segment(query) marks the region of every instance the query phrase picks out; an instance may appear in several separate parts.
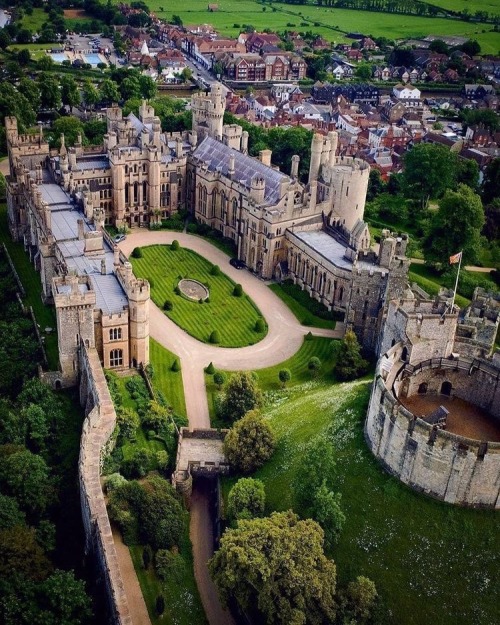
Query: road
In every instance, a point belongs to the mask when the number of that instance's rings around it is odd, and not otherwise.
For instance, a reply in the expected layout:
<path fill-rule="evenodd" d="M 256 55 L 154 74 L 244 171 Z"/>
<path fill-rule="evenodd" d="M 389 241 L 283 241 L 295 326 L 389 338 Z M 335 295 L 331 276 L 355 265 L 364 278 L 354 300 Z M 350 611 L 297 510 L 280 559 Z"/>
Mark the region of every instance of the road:
<path fill-rule="evenodd" d="M 234 370 L 253 370 L 278 364 L 294 355 L 302 344 L 304 336 L 310 331 L 315 335 L 336 338 L 343 337 L 344 325 L 339 323 L 334 331 L 302 327 L 288 308 L 263 282 L 246 270 L 238 270 L 230 265 L 228 257 L 204 239 L 184 233 L 161 231 L 157 232 L 140 230 L 132 233 L 119 246 L 128 257 L 134 248 L 157 244 L 169 244 L 175 239 L 184 247 L 194 250 L 212 263 L 219 265 L 228 276 L 242 285 L 244 290 L 254 301 L 262 312 L 268 324 L 268 335 L 257 344 L 243 348 L 224 348 L 202 343 L 189 335 L 175 324 L 151 301 L 150 308 L 150 336 L 180 357 L 189 428 L 210 428 L 210 421 L 204 377 L 204 368 L 212 361 L 217 369 Z M 213 533 L 207 492 L 195 485 L 190 504 L 190 535 L 193 547 L 194 572 L 203 606 L 210 625 L 235 625 L 233 618 L 222 606 L 208 570 L 207 563 L 213 553 Z"/>

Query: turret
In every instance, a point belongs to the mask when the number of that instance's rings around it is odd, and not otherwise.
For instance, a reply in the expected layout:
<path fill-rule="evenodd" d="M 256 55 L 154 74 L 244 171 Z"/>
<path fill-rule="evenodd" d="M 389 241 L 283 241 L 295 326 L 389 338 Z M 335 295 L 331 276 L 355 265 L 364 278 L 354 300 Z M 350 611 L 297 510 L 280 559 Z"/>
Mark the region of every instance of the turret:
<path fill-rule="evenodd" d="M 318 178 L 321 161 L 321 157 L 323 148 L 323 136 L 317 133 L 313 137 L 311 147 L 310 167 L 309 174 L 309 183 Z"/>
<path fill-rule="evenodd" d="M 242 133 L 241 140 L 241 151 L 244 155 L 248 153 L 248 142 L 249 134 L 245 129 Z"/>
<path fill-rule="evenodd" d="M 297 179 L 298 177 L 299 168 L 300 158 L 297 154 L 292 156 L 291 171 L 291 176 L 293 179 Z"/>
<path fill-rule="evenodd" d="M 258 204 L 263 204 L 265 196 L 265 179 L 256 175 L 251 181 L 251 185 L 250 196 Z"/>

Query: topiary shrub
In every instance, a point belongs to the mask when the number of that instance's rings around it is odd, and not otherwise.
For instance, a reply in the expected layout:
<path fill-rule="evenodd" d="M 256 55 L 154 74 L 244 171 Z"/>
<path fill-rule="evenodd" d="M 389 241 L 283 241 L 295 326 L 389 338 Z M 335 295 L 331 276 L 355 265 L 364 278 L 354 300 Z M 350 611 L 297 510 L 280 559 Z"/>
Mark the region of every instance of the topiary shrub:
<path fill-rule="evenodd" d="M 173 302 L 170 300 L 165 300 L 163 307 L 164 310 L 167 311 L 171 311 L 173 308 Z"/>
<path fill-rule="evenodd" d="M 243 288 L 241 284 L 236 284 L 233 290 L 233 296 L 240 297 L 243 295 Z"/>
<path fill-rule="evenodd" d="M 137 247 L 133 249 L 131 256 L 136 259 L 138 259 L 142 258 L 143 254 L 142 253 L 142 249 L 138 247 Z"/>
<path fill-rule="evenodd" d="M 309 331 L 305 336 L 305 340 L 308 341 L 314 340 L 313 339 L 313 337 L 312 332 Z"/>
<path fill-rule="evenodd" d="M 225 383 L 226 379 L 226 375 L 224 372 L 220 371 L 216 371 L 213 375 L 213 379 L 218 388 L 218 390 L 221 390 L 224 383 Z"/>
<path fill-rule="evenodd" d="M 174 293 L 177 295 L 181 295 L 181 291 L 179 287 L 180 286 L 176 286 L 174 289 Z"/>
<path fill-rule="evenodd" d="M 179 360 L 177 359 L 175 359 L 171 367 L 171 370 L 174 372 L 178 372 L 181 370 L 181 366 Z"/>
<path fill-rule="evenodd" d="M 265 331 L 265 323 L 263 319 L 262 318 L 258 318 L 256 321 L 254 328 L 255 332 L 260 333 L 261 333 Z"/>
<path fill-rule="evenodd" d="M 203 298 L 200 298 L 198 301 L 199 304 L 203 304 L 204 302 Z"/>
<path fill-rule="evenodd" d="M 171 244 L 170 248 L 172 251 L 176 251 L 180 249 L 180 245 L 178 240 L 174 240 Z"/>
<path fill-rule="evenodd" d="M 216 330 L 215 330 L 210 334 L 209 341 L 209 342 L 213 344 L 217 344 L 220 343 L 220 336 L 218 331 Z"/>
<path fill-rule="evenodd" d="M 205 368 L 205 372 L 210 375 L 213 375 L 215 372 L 216 371 L 214 366 L 212 362 L 210 362 L 208 366 Z"/>
<path fill-rule="evenodd" d="M 210 274 L 214 276 L 219 276 L 221 272 L 220 267 L 217 265 L 213 265 L 210 271 Z"/>
<path fill-rule="evenodd" d="M 204 301 L 204 303 L 210 303 L 210 299 L 208 296 Z"/>

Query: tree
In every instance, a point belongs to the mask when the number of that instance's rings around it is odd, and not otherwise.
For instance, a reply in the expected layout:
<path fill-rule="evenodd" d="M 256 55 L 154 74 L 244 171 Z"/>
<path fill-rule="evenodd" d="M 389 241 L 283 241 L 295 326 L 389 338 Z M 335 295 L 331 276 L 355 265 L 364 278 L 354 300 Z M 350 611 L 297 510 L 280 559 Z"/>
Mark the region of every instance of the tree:
<path fill-rule="evenodd" d="M 0 579 L 7 580 L 13 576 L 20 575 L 28 580 L 41 581 L 50 573 L 51 565 L 40 546 L 37 542 L 35 532 L 32 528 L 28 528 L 22 525 L 17 525 L 7 529 L 0 530 Z"/>
<path fill-rule="evenodd" d="M 266 328 L 264 319 L 260 317 L 256 320 L 254 328 L 255 332 L 261 333 L 265 331 Z"/>
<path fill-rule="evenodd" d="M 278 376 L 283 388 L 287 385 L 285 384 L 290 381 L 292 376 L 291 377 L 291 373 L 289 369 L 281 369 L 279 372 Z"/>
<path fill-rule="evenodd" d="M 369 618 L 377 597 L 376 587 L 373 581 L 363 576 L 359 576 L 353 581 L 349 582 L 347 589 L 347 595 L 351 605 L 353 613 L 358 620 L 357 622 L 364 622 Z"/>
<path fill-rule="evenodd" d="M 386 185 L 383 180 L 380 171 L 376 169 L 371 169 L 369 176 L 369 180 L 366 199 L 370 201 L 374 200 L 379 194 L 383 193 L 386 189 Z"/>
<path fill-rule="evenodd" d="M 336 566 L 333 561 L 327 559 L 323 551 L 323 530 L 312 520 L 301 520 L 291 511 L 273 513 L 270 517 L 239 521 L 236 529 L 228 529 L 221 538 L 221 546 L 208 564 L 223 603 L 227 604 L 230 599 L 235 599 L 243 611 L 259 610 L 268 624 L 287 625 L 333 622 L 335 617 Z"/>
<path fill-rule="evenodd" d="M 131 255 L 134 259 L 138 259 L 143 257 L 142 249 L 139 247 L 135 247 L 133 250 Z"/>
<path fill-rule="evenodd" d="M 99 93 L 99 100 L 102 102 L 111 104 L 120 101 L 120 94 L 118 89 L 118 85 L 113 81 L 109 79 L 105 79 L 100 86 Z"/>
<path fill-rule="evenodd" d="M 72 76 L 66 75 L 61 78 L 61 96 L 62 102 L 65 106 L 69 106 L 70 110 L 74 107 L 78 106 L 81 100 L 80 93 L 78 86 L 76 82 Z"/>
<path fill-rule="evenodd" d="M 372 65 L 367 63 L 362 63 L 356 68 L 356 72 L 355 73 L 356 77 L 365 82 L 370 80 L 372 76 Z"/>
<path fill-rule="evenodd" d="M 449 47 L 443 40 L 437 39 L 430 43 L 429 48 L 430 50 L 439 54 L 449 55 Z"/>
<path fill-rule="evenodd" d="M 500 237 L 500 196 L 484 207 L 485 219 L 485 224 L 482 233 L 488 240 L 493 242 L 498 240 Z"/>
<path fill-rule="evenodd" d="M 25 524 L 25 515 L 19 508 L 18 504 L 15 498 L 0 493 L 0 530 L 9 529 L 18 525 L 23 527 Z"/>
<path fill-rule="evenodd" d="M 31 59 L 31 54 L 29 50 L 27 49 L 21 49 L 17 54 L 17 61 L 19 65 L 24 67 L 30 63 Z"/>
<path fill-rule="evenodd" d="M 54 62 L 52 58 L 48 55 L 45 55 L 40 58 L 37 62 L 37 67 L 42 71 L 46 71 L 51 70 L 54 66 Z"/>
<path fill-rule="evenodd" d="M 314 491 L 311 508 L 308 511 L 313 519 L 318 522 L 323 529 L 325 534 L 325 543 L 330 550 L 336 542 L 344 525 L 346 518 L 343 512 L 340 504 L 342 495 L 329 489 L 324 481 L 319 488 Z"/>
<path fill-rule="evenodd" d="M 334 448 L 330 441 L 323 437 L 320 437 L 310 442 L 303 456 L 303 460 L 292 485 L 297 503 L 304 510 L 312 506 L 315 491 L 325 484 L 330 491 L 334 489 L 336 477 L 336 462 Z"/>
<path fill-rule="evenodd" d="M 220 343 L 220 335 L 218 331 L 217 330 L 213 330 L 210 335 L 209 340 L 210 343 L 212 344 L 216 344 Z"/>
<path fill-rule="evenodd" d="M 170 246 L 171 251 L 177 251 L 180 249 L 180 245 L 178 240 L 173 240 Z"/>
<path fill-rule="evenodd" d="M 182 70 L 181 75 L 181 76 L 184 82 L 189 82 L 191 79 L 193 75 L 191 68 L 187 67 L 186 67 Z"/>
<path fill-rule="evenodd" d="M 41 584 L 40 592 L 43 597 L 42 603 L 43 607 L 39 616 L 39 623 L 56 623 L 59 625 L 79 625 L 87 619 L 91 614 L 91 601 L 85 590 L 84 581 L 75 579 L 73 571 L 65 571 L 57 570 Z"/>
<path fill-rule="evenodd" d="M 52 146 L 59 147 L 60 145 L 60 138 L 61 134 L 64 134 L 65 142 L 66 147 L 73 146 L 78 140 L 79 135 L 83 136 L 83 126 L 81 121 L 77 117 L 69 116 L 60 117 L 53 122 L 52 126 L 53 138 L 51 142 Z"/>
<path fill-rule="evenodd" d="M 403 160 L 404 165 L 403 180 L 403 187 L 406 197 L 419 201 L 422 208 L 426 208 L 431 197 L 439 198 L 444 194 L 445 190 L 453 186 L 455 170 L 455 155 L 445 147 L 437 144 L 423 143 L 415 146 L 409 151 L 405 153 Z"/>
<path fill-rule="evenodd" d="M 472 57 L 478 55 L 481 51 L 481 47 L 479 43 L 475 40 L 468 40 L 468 41 L 463 44 L 462 44 L 461 48 L 463 52 Z"/>
<path fill-rule="evenodd" d="M 156 610 L 157 614 L 161 616 L 164 613 L 165 609 L 165 600 L 163 596 L 164 595 L 158 595 L 156 599 Z"/>
<path fill-rule="evenodd" d="M 49 435 L 49 426 L 47 417 L 44 411 L 41 407 L 31 403 L 29 406 L 21 411 L 21 420 L 25 434 L 27 445 L 35 454 L 45 450 L 46 442 Z"/>
<path fill-rule="evenodd" d="M 236 284 L 234 287 L 233 292 L 233 296 L 240 297 L 243 295 L 243 288 L 241 284 Z"/>
<path fill-rule="evenodd" d="M 179 15 L 172 15 L 171 22 L 174 26 L 175 25 L 182 27 L 183 26 L 183 22 Z"/>
<path fill-rule="evenodd" d="M 459 251 L 463 251 L 462 263 L 476 263 L 481 246 L 480 237 L 485 220 L 484 212 L 480 197 L 476 194 L 466 185 L 460 184 L 456 191 L 447 190 L 439 205 L 439 209 L 431 218 L 427 234 L 422 243 L 425 258 L 428 263 L 448 266 L 449 257 Z"/>
<path fill-rule="evenodd" d="M 251 410 L 235 423 L 226 436 L 223 448 L 228 462 L 238 470 L 244 473 L 252 472 L 263 465 L 273 454 L 276 443 L 275 436 L 268 422 L 255 410 Z"/>
<path fill-rule="evenodd" d="M 465 184 L 477 193 L 479 185 L 480 170 L 476 161 L 457 157 L 456 164 L 456 179 L 457 183 Z"/>
<path fill-rule="evenodd" d="M 59 80 L 53 75 L 43 71 L 38 77 L 38 84 L 41 96 L 41 107 L 47 109 L 56 110 L 61 107 L 61 92 L 59 88 Z"/>
<path fill-rule="evenodd" d="M 218 390 L 221 390 L 223 385 L 226 381 L 226 375 L 224 372 L 220 371 L 216 371 L 213 375 L 213 379 L 218 388 Z"/>
<path fill-rule="evenodd" d="M 157 85 L 155 81 L 151 77 L 140 74 L 139 79 L 140 95 L 141 97 L 149 100 L 155 97 L 157 93 Z"/>
<path fill-rule="evenodd" d="M 83 100 L 86 106 L 92 110 L 99 101 L 100 97 L 99 92 L 95 86 L 90 80 L 86 80 L 83 85 L 82 94 Z"/>
<path fill-rule="evenodd" d="M 228 516 L 234 520 L 249 519 L 263 514 L 265 507 L 265 491 L 263 482 L 252 478 L 241 478 L 230 490 L 228 498 Z"/>
<path fill-rule="evenodd" d="M 146 495 L 140 509 L 139 518 L 139 524 L 142 537 L 146 544 L 150 544 L 154 550 L 163 549 L 169 549 L 175 545 L 178 545 L 185 527 L 187 517 L 178 496 L 172 486 L 165 480 L 159 477 L 155 477 L 148 480 L 146 487 Z"/>
<path fill-rule="evenodd" d="M 39 87 L 37 82 L 25 77 L 20 80 L 18 87 L 18 91 L 30 102 L 32 107 L 36 112 L 40 107 L 41 99 L 41 95 Z"/>
<path fill-rule="evenodd" d="M 230 376 L 229 380 L 225 388 L 225 396 L 221 408 L 221 415 L 227 422 L 234 422 L 242 417 L 251 410 L 258 408 L 262 405 L 262 395 L 255 381 L 249 372 L 236 372 Z"/>
<path fill-rule="evenodd" d="M 497 157 L 490 162 L 486 168 L 482 186 L 482 198 L 484 203 L 487 204 L 500 197 L 500 158 Z"/>
<path fill-rule="evenodd" d="M 351 330 L 347 330 L 342 341 L 336 364 L 334 370 L 336 375 L 339 380 L 344 381 L 352 380 L 365 373 L 368 365 L 367 361 L 363 359 L 360 353 L 361 349 L 355 333 Z"/>
<path fill-rule="evenodd" d="M 148 545 L 146 545 L 143 550 L 142 554 L 142 558 L 143 566 L 145 570 L 148 570 L 150 565 L 153 558 L 153 553 L 151 547 Z"/>
<path fill-rule="evenodd" d="M 132 98 L 139 98 L 141 94 L 141 88 L 140 84 L 139 79 L 136 75 L 132 75 L 125 78 L 121 83 L 119 88 L 121 96 L 125 100 Z"/>
<path fill-rule="evenodd" d="M 308 363 L 308 368 L 311 372 L 314 377 L 316 377 L 319 373 L 322 367 L 322 363 L 320 359 L 318 357 L 314 356 L 312 357 L 311 357 Z"/>
<path fill-rule="evenodd" d="M 140 426 L 140 420 L 138 415 L 133 409 L 126 407 L 120 407 L 117 411 L 117 424 L 119 427 L 120 436 L 127 440 L 131 440 L 135 439 L 137 430 Z"/>
<path fill-rule="evenodd" d="M 167 408 L 155 400 L 151 400 L 149 403 L 148 409 L 141 419 L 143 424 L 146 428 L 151 429 L 158 433 L 167 425 L 169 413 Z"/>
<path fill-rule="evenodd" d="M 10 36 L 4 28 L 0 28 L 0 49 L 5 50 L 12 42 L 12 40 Z"/>

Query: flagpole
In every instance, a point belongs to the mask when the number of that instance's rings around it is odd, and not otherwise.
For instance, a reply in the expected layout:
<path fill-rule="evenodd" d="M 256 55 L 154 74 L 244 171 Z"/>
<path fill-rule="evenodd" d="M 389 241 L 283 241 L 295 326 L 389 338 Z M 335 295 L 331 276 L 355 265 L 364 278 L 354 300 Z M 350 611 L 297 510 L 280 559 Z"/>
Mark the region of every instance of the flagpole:
<path fill-rule="evenodd" d="M 455 286 L 452 304 L 452 310 L 453 308 L 455 303 L 455 299 L 458 286 L 459 276 L 461 267 L 461 263 L 463 254 L 463 249 L 460 253 L 458 268 L 457 273 Z"/>

